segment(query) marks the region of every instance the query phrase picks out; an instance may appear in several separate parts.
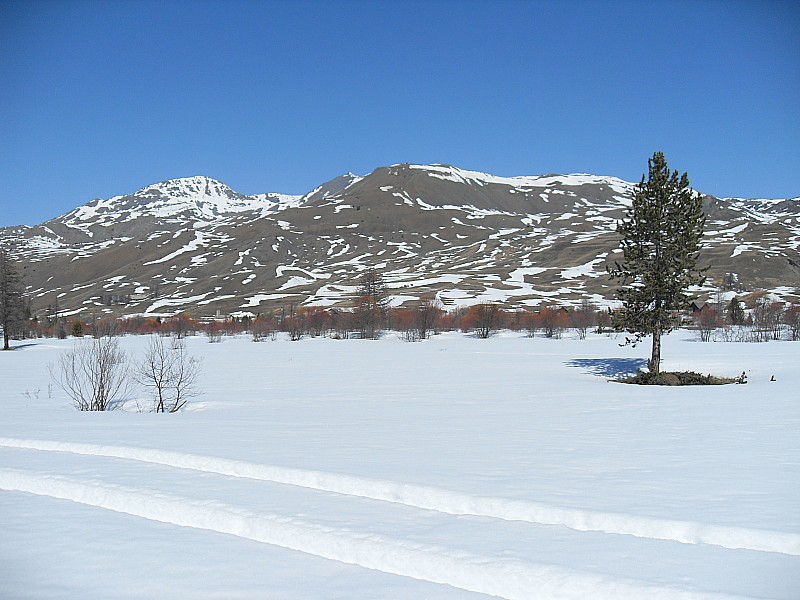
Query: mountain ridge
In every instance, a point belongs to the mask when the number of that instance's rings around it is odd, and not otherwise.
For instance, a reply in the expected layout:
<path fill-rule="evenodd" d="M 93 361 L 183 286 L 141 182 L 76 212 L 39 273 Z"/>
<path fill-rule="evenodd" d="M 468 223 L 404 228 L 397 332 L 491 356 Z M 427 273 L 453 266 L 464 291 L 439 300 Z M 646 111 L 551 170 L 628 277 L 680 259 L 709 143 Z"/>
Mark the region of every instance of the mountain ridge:
<path fill-rule="evenodd" d="M 20 262 L 36 309 L 47 312 L 57 303 L 63 314 L 170 314 L 181 311 L 200 314 L 264 312 L 286 304 L 324 306 L 346 305 L 355 291 L 355 280 L 366 267 L 383 270 L 396 304 L 436 295 L 447 307 L 496 300 L 516 306 L 534 306 L 548 302 L 573 304 L 585 298 L 600 304 L 610 304 L 613 294 L 604 269 L 619 251 L 616 224 L 630 204 L 635 184 L 614 177 L 585 174 L 501 177 L 448 165 L 397 164 L 379 167 L 363 177 L 348 173 L 324 183 L 302 196 L 271 193 L 245 196 L 207 175 L 172 179 L 146 186 L 130 194 L 94 200 L 37 226 L 0 228 L 0 240 Z M 698 291 L 708 294 L 723 284 L 742 292 L 767 288 L 781 297 L 797 298 L 800 284 L 800 199 L 753 200 L 704 197 L 708 229 L 701 259 L 710 263 L 711 283 Z"/>

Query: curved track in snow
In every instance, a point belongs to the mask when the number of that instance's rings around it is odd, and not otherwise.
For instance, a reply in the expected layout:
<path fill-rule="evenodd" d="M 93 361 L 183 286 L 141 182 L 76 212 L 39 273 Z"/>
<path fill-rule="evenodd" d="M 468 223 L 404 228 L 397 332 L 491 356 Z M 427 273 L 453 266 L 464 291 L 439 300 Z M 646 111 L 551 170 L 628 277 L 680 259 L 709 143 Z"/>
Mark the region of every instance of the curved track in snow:
<path fill-rule="evenodd" d="M 131 460 L 178 468 L 295 486 L 380 501 L 390 502 L 452 515 L 469 515 L 546 525 L 559 525 L 578 531 L 592 531 L 693 544 L 707 544 L 732 549 L 742 549 L 800 556 L 800 535 L 795 534 L 729 526 L 710 525 L 697 522 L 654 518 L 623 514 L 567 508 L 525 501 L 476 496 L 434 487 L 404 484 L 392 481 L 281 467 L 242 461 L 145 448 L 9 438 L 0 438 L 0 447 L 15 448 Z"/>
<path fill-rule="evenodd" d="M 528 599 L 532 595 L 562 600 L 638 598 L 681 600 L 735 600 L 735 596 L 704 593 L 601 576 L 556 566 L 483 556 L 371 534 L 359 533 L 265 513 L 260 513 L 217 502 L 211 502 L 141 489 L 12 469 L 0 469 L 0 489 L 62 499 L 164 523 L 219 532 L 366 568 L 514 600 Z"/>

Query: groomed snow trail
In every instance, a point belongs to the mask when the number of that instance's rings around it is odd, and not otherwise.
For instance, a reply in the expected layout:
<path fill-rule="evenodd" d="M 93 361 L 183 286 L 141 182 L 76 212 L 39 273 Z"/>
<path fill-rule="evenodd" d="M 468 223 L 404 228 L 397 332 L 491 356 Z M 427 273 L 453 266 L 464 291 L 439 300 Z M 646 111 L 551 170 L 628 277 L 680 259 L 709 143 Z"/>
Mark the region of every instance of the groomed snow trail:
<path fill-rule="evenodd" d="M 0 469 L 0 489 L 27 493 L 75 502 L 165 523 L 214 531 L 302 552 L 348 564 L 514 600 L 538 597 L 565 600 L 639 598 L 682 600 L 735 600 L 736 596 L 704 593 L 672 587 L 605 577 L 561 567 L 488 557 L 371 534 L 361 534 L 280 516 L 250 511 L 225 504 L 141 489 L 110 485 L 95 480 L 81 480 L 12 469 Z"/>
<path fill-rule="evenodd" d="M 15 448 L 132 460 L 185 469 L 288 485 L 387 502 L 454 515 L 480 516 L 511 521 L 520 521 L 543 525 L 561 525 L 577 531 L 591 531 L 692 544 L 707 544 L 732 549 L 741 549 L 800 556 L 800 534 L 706 524 L 697 522 L 663 519 L 623 514 L 566 508 L 525 501 L 475 496 L 433 487 L 406 484 L 384 480 L 281 467 L 236 460 L 144 448 L 8 438 L 0 438 L 0 447 Z"/>

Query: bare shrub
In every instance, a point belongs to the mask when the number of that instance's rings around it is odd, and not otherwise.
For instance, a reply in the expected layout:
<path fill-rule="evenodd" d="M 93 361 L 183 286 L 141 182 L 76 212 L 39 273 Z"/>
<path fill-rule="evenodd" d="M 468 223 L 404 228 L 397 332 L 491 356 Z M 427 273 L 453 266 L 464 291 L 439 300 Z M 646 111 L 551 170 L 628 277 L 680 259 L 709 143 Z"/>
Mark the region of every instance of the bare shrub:
<path fill-rule="evenodd" d="M 200 394 L 197 385 L 200 373 L 200 362 L 197 358 L 189 356 L 184 343 L 167 345 L 162 337 L 152 336 L 145 351 L 145 356 L 137 366 L 135 376 L 138 382 L 150 391 L 153 402 L 153 411 L 174 413 L 182 409 L 190 398 Z"/>
<path fill-rule="evenodd" d="M 541 309 L 539 316 L 540 324 L 546 337 L 551 338 L 560 339 L 564 331 L 567 327 L 569 323 L 567 314 L 563 308 L 555 306 L 546 306 Z"/>
<path fill-rule="evenodd" d="M 534 312 L 526 309 L 524 317 L 524 321 L 527 333 L 527 337 L 535 337 L 537 331 L 539 327 L 539 320 Z"/>
<path fill-rule="evenodd" d="M 767 297 L 760 297 L 756 301 L 751 313 L 753 324 L 752 333 L 753 341 L 759 342 L 763 342 L 780 339 L 782 327 L 783 311 L 783 304 L 778 302 L 773 301 Z"/>
<path fill-rule="evenodd" d="M 579 339 L 583 340 L 587 338 L 588 329 L 596 322 L 596 307 L 587 299 L 582 299 L 581 304 L 569 314 L 570 325 L 577 330 Z"/>
<path fill-rule="evenodd" d="M 224 325 L 218 322 L 213 322 L 208 324 L 204 331 L 209 343 L 222 343 L 223 334 L 225 329 Z"/>
<path fill-rule="evenodd" d="M 50 366 L 50 372 L 53 383 L 67 394 L 80 411 L 107 411 L 120 408 L 130 394 L 128 358 L 125 353 L 119 346 L 119 340 L 111 335 L 92 338 L 82 338 L 74 344 L 72 350 L 66 352 L 60 357 L 57 368 Z"/>
<path fill-rule="evenodd" d="M 218 331 L 207 330 L 205 333 L 209 343 L 222 343 L 222 332 Z"/>
<path fill-rule="evenodd" d="M 415 327 L 417 331 L 417 337 L 423 340 L 428 338 L 435 331 L 442 313 L 441 303 L 435 298 L 424 298 L 419 301 L 415 311 Z"/>
<path fill-rule="evenodd" d="M 330 317 L 327 311 L 318 307 L 313 307 L 306 309 L 306 317 L 307 329 L 310 335 L 314 337 L 325 335 L 327 334 L 330 327 Z"/>
<path fill-rule="evenodd" d="M 273 317 L 259 316 L 251 324 L 250 330 L 253 342 L 260 342 L 266 339 L 274 340 L 277 334 L 277 330 Z"/>
<path fill-rule="evenodd" d="M 499 304 L 488 302 L 482 302 L 469 308 L 466 320 L 469 327 L 479 339 L 487 339 L 496 331 L 501 327 L 501 318 Z"/>
<path fill-rule="evenodd" d="M 284 331 L 288 333 L 291 341 L 299 341 L 304 335 L 306 331 L 306 325 L 305 312 L 301 309 L 297 309 L 293 306 L 292 306 L 288 315 L 285 316 L 281 324 Z"/>
<path fill-rule="evenodd" d="M 421 340 L 418 328 L 413 327 L 408 328 L 404 328 L 400 333 L 400 339 L 409 342 L 416 342 Z"/>
<path fill-rule="evenodd" d="M 724 324 L 721 328 L 717 329 L 713 339 L 725 342 L 747 342 L 750 338 L 749 332 L 748 328 L 742 325 L 738 325 Z"/>
<path fill-rule="evenodd" d="M 97 339 L 103 337 L 116 337 L 120 332 L 119 322 L 114 319 L 99 319 L 90 324 L 90 331 L 92 336 Z"/>
<path fill-rule="evenodd" d="M 720 319 L 717 309 L 713 306 L 707 304 L 693 316 L 694 323 L 699 333 L 702 342 L 707 342 L 711 341 L 714 332 L 720 324 Z"/>
<path fill-rule="evenodd" d="M 794 341 L 800 340 L 800 304 L 792 304 L 784 311 L 783 318 L 784 323 L 788 328 L 791 341 Z"/>

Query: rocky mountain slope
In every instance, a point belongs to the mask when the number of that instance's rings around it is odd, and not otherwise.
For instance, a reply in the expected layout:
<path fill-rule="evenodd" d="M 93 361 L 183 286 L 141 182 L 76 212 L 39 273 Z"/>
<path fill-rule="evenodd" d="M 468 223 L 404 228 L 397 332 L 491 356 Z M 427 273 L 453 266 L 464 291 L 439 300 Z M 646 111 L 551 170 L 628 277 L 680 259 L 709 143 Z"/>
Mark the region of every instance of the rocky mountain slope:
<path fill-rule="evenodd" d="M 602 305 L 614 297 L 604 268 L 619 250 L 615 226 L 630 204 L 634 185 L 616 178 L 587 175 L 552 175 L 536 177 L 498 177 L 448 166 L 403 164 L 379 168 L 363 178 L 350 174 L 331 180 L 303 197 L 277 194 L 243 195 L 208 177 L 177 179 L 151 185 L 129 195 L 94 201 L 38 226 L 0 229 L 0 240 L 20 262 L 36 310 L 74 314 L 173 314 L 183 310 L 197 316 L 265 312 L 284 305 L 347 305 L 362 270 L 372 267 L 382 270 L 397 304 L 436 294 L 446 307 L 490 300 L 525 307 L 551 301 L 573 305 L 585 297 Z M 710 265 L 707 292 L 724 285 L 742 291 L 767 289 L 789 300 L 800 295 L 800 199 L 764 200 L 721 199 L 706 196 L 706 245 L 700 263 Z"/>

